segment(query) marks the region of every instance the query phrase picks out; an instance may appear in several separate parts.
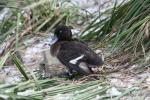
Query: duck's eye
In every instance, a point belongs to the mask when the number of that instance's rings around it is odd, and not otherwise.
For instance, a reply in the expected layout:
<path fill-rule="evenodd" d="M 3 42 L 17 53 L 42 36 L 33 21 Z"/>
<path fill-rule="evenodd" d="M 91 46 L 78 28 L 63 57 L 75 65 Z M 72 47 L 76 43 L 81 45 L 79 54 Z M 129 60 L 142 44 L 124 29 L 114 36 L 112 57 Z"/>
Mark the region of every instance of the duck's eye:
<path fill-rule="evenodd" d="M 62 30 L 58 31 L 61 33 L 62 33 Z"/>

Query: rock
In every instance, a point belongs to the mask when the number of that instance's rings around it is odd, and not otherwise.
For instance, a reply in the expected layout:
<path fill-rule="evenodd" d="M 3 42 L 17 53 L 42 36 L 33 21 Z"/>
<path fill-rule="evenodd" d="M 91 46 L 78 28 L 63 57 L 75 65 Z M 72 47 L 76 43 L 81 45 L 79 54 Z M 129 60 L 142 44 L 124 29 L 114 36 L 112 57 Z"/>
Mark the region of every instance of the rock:
<path fill-rule="evenodd" d="M 114 87 L 111 88 L 106 91 L 106 92 L 108 96 L 117 96 L 123 94 Z"/>
<path fill-rule="evenodd" d="M 12 13 L 13 12 L 9 9 L 11 8 L 4 8 L 0 13 L 0 23 L 4 22 L 4 21 L 9 19 L 11 17 Z"/>

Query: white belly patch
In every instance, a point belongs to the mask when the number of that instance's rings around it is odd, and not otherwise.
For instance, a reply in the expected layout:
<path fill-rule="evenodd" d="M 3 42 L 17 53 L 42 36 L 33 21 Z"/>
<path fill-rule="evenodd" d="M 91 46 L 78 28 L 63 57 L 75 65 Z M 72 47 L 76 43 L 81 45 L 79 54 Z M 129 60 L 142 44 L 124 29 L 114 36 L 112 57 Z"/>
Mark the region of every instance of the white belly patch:
<path fill-rule="evenodd" d="M 85 56 L 83 55 L 82 55 L 78 57 L 69 61 L 69 63 L 74 64 L 76 64 L 78 61 L 79 60 L 83 58 Z"/>

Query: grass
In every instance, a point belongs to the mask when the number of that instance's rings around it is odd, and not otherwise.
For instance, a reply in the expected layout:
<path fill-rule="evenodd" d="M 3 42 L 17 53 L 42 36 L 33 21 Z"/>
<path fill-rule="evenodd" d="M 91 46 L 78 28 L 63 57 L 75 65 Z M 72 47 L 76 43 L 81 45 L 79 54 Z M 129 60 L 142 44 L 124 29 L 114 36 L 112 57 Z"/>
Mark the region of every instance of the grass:
<path fill-rule="evenodd" d="M 42 88 L 41 90 L 37 90 L 35 82 L 30 80 L 25 82 L 17 83 L 9 85 L 0 85 L 0 90 L 5 92 L 1 92 L 0 94 L 0 98 L 5 99 L 3 98 L 9 99 L 7 98 L 11 99 L 20 100 L 20 99 L 29 100 L 36 100 L 51 99 L 64 98 L 63 100 L 84 100 L 86 99 L 91 100 L 91 99 L 96 98 L 97 95 L 99 95 L 99 98 L 104 99 L 105 97 L 105 100 L 112 98 L 113 98 L 117 97 L 115 96 L 112 97 L 108 95 L 106 96 L 102 96 L 105 95 L 106 91 L 112 87 L 108 86 L 107 87 L 107 83 L 102 82 L 98 80 L 99 81 L 94 81 L 80 84 L 74 83 L 70 84 L 69 82 L 65 84 L 57 85 L 60 84 L 60 79 L 47 79 L 45 80 L 39 80 L 37 81 Z M 136 89 L 132 88 L 134 89 L 129 89 L 129 90 L 124 92 L 123 94 L 118 96 L 116 99 L 117 100 L 122 96 L 127 94 Z M 65 95 L 62 95 L 63 94 Z"/>
<path fill-rule="evenodd" d="M 150 51 L 149 50 L 150 42 L 148 41 L 150 37 L 149 31 L 150 29 L 149 23 L 150 19 L 150 12 L 149 7 L 150 9 L 150 4 L 149 0 L 131 0 L 125 3 L 121 3 L 120 5 L 113 5 L 115 6 L 111 9 L 101 14 L 100 16 L 107 14 L 108 16 L 104 18 L 99 17 L 99 16 L 92 21 L 83 32 L 81 36 L 81 39 L 89 41 L 90 40 L 97 42 L 99 43 L 95 46 L 97 48 L 105 46 L 112 54 L 127 51 L 134 54 L 134 57 L 137 58 L 140 56 L 141 60 L 142 59 L 145 59 L 145 56 L 149 56 L 148 55 Z M 144 61 L 142 62 L 139 63 L 144 63 Z M 140 54 L 140 55 L 137 54 L 141 53 Z"/>
<path fill-rule="evenodd" d="M 75 26 L 74 24 L 78 19 L 83 18 L 88 15 L 80 13 L 81 8 L 77 6 L 68 1 L 62 0 L 21 0 L 14 2 L 15 0 L 12 2 L 8 0 L 10 2 L 5 1 L 5 2 L 0 1 L 0 10 L 5 6 L 9 7 L 12 13 L 12 14 L 8 19 L 3 21 L 0 25 L 0 46 L 3 47 L 0 53 L 0 68 L 1 70 L 7 60 L 7 59 L 11 57 L 13 62 L 18 69 L 20 73 L 24 76 L 22 82 L 10 84 L 0 84 L 0 99 L 30 100 L 37 100 L 59 98 L 67 97 L 72 100 L 90 100 L 97 97 L 104 100 L 114 99 L 118 100 L 122 97 L 134 91 L 138 90 L 136 87 L 124 89 L 123 90 L 122 94 L 117 96 L 111 96 L 107 95 L 106 91 L 112 87 L 112 86 L 106 82 L 99 81 L 101 80 L 82 83 L 71 83 L 71 81 L 67 82 L 63 79 L 51 79 L 39 80 L 30 69 L 22 63 L 20 59 L 18 59 L 14 52 L 18 51 L 19 47 L 21 47 L 21 44 L 25 37 L 29 38 L 34 36 L 41 32 L 45 32 L 45 34 L 52 32 L 56 25 L 60 23 L 66 23 L 64 24 Z M 134 54 L 135 60 L 131 63 L 140 65 L 133 69 L 136 72 L 140 72 L 150 67 L 149 59 L 150 49 L 150 40 L 149 42 L 150 34 L 149 35 L 150 29 L 149 23 L 150 19 L 150 4 L 149 0 L 131 0 L 125 3 L 121 3 L 119 6 L 116 2 L 113 8 L 106 11 L 102 13 L 97 13 L 87 26 L 82 32 L 80 38 L 86 41 L 95 41 L 96 45 L 94 45 L 94 48 L 104 47 L 108 49 L 112 54 L 119 53 L 127 51 Z M 26 12 L 27 16 L 23 15 L 23 11 Z M 32 92 L 29 95 L 28 92 Z"/>
<path fill-rule="evenodd" d="M 0 62 L 0 69 L 3 67 L 6 61 L 10 55 L 10 52 L 8 52 L 5 56 L 1 57 Z"/>

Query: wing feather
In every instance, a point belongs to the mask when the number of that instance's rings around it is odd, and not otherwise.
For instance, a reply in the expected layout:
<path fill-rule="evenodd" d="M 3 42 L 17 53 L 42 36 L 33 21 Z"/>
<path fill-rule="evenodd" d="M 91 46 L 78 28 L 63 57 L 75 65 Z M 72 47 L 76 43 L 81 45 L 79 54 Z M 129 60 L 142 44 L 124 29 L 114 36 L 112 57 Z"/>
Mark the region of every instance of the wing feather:
<path fill-rule="evenodd" d="M 101 58 L 92 50 L 86 45 L 80 42 L 74 41 L 67 42 L 69 41 L 61 43 L 61 46 L 58 54 L 58 58 L 64 60 L 69 63 L 69 61 L 74 60 L 72 59 L 76 59 L 83 55 L 85 55 L 81 58 L 83 59 L 79 59 L 79 62 L 84 62 L 91 65 L 99 65 L 103 64 L 103 62 Z"/>

